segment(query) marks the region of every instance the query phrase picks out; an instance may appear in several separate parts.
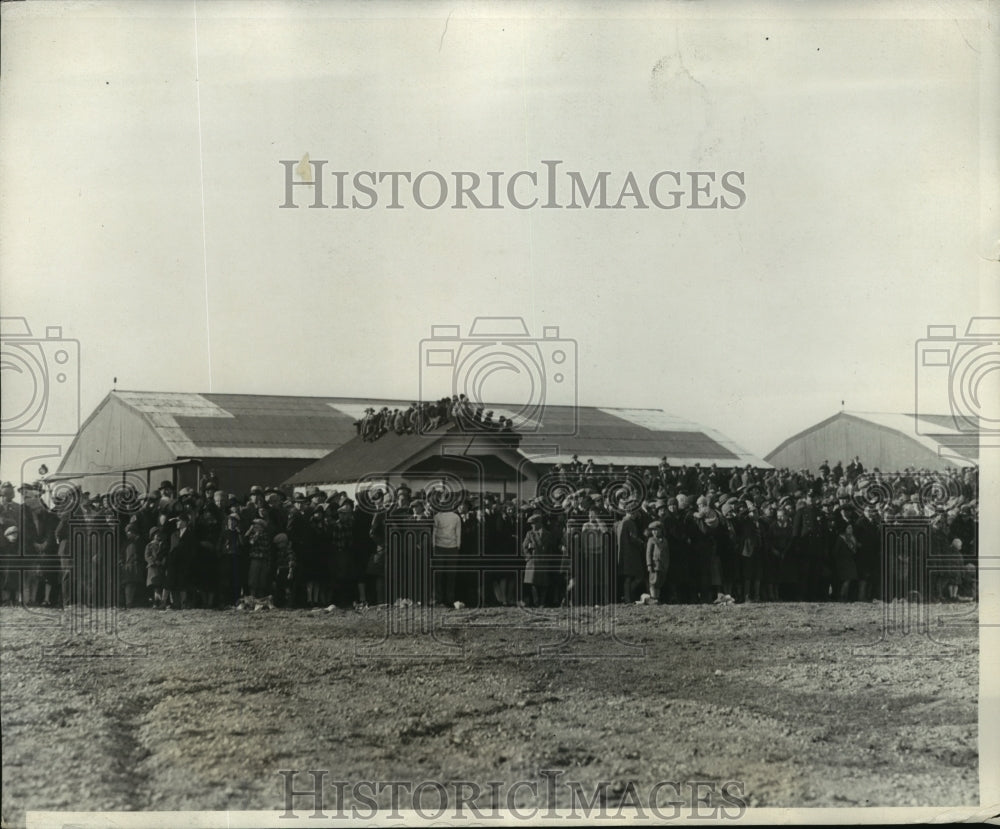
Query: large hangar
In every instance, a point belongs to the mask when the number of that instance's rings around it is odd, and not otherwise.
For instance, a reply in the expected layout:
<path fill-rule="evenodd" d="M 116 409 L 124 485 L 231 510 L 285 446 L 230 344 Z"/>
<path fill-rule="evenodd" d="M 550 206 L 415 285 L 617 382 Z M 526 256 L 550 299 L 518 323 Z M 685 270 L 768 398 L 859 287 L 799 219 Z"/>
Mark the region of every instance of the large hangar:
<path fill-rule="evenodd" d="M 155 488 L 162 479 L 172 480 L 176 487 L 199 487 L 206 476 L 213 473 L 221 488 L 242 494 L 255 484 L 329 487 L 348 484 L 381 473 L 419 477 L 446 472 L 464 479 L 470 474 L 485 480 L 490 490 L 514 492 L 520 481 L 535 479 L 557 463 L 568 464 L 575 455 L 601 466 L 656 467 L 664 457 L 673 466 L 770 467 L 768 463 L 716 431 L 656 409 L 546 407 L 547 425 L 574 424 L 550 439 L 540 435 L 469 440 L 448 427 L 433 435 L 386 435 L 373 443 L 359 439 L 355 425 L 367 407 L 407 408 L 409 400 L 127 391 L 112 391 L 85 421 L 62 460 L 56 477 L 76 480 L 87 490 L 100 493 L 124 476 L 146 489 Z"/>
<path fill-rule="evenodd" d="M 978 465 L 978 440 L 976 435 L 957 427 L 954 418 L 949 416 L 919 415 L 896 413 L 842 411 L 786 439 L 765 457 L 774 467 L 816 470 L 825 460 L 834 465 L 838 460 L 846 464 L 857 455 L 867 469 L 879 468 L 884 471 L 896 471 L 908 468 L 939 470 Z"/>
<path fill-rule="evenodd" d="M 178 486 L 199 487 L 203 478 L 213 471 L 221 488 L 241 494 L 255 484 L 276 484 L 356 436 L 355 424 L 368 405 L 406 407 L 410 401 L 365 401 L 347 398 L 127 391 L 111 391 L 82 425 L 60 464 L 57 477 L 75 479 L 91 492 L 106 492 L 110 481 L 126 477 L 144 488 L 154 488 L 165 478 Z"/>

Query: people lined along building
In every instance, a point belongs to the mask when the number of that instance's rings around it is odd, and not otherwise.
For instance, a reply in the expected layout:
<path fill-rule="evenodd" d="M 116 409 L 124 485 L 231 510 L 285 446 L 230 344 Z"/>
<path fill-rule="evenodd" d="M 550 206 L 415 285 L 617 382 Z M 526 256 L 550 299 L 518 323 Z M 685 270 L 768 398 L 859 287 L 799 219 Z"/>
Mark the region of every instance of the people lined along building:
<path fill-rule="evenodd" d="M 364 416 L 354 423 L 358 435 L 365 441 L 374 441 L 389 433 L 400 435 L 430 432 L 450 423 L 456 424 L 464 431 L 475 431 L 512 433 L 514 429 L 513 420 L 503 415 L 495 415 L 494 410 L 488 410 L 482 405 L 474 405 L 463 393 L 431 402 L 415 402 L 405 409 L 384 407 L 378 410 L 373 407 L 366 408 Z"/>
<path fill-rule="evenodd" d="M 857 457 L 846 466 L 823 464 L 817 471 L 660 464 L 658 468 L 618 468 L 577 458 L 544 474 L 530 499 L 449 491 L 445 480 L 414 492 L 406 482 L 356 492 L 292 491 L 255 485 L 244 495 L 225 491 L 211 474 L 198 492 L 165 481 L 145 496 L 126 487 L 96 496 L 66 482 L 0 486 L 0 554 L 6 557 L 0 596 L 4 602 L 59 606 L 74 601 L 115 601 L 126 607 L 227 608 L 263 600 L 282 607 L 355 607 L 409 600 L 450 606 L 595 604 L 606 602 L 731 603 L 789 601 L 976 600 L 977 594 L 978 528 L 978 469 L 866 471 Z M 438 566 L 428 596 L 395 595 L 385 584 L 387 532 L 398 521 L 429 533 L 437 563 L 485 554 L 502 563 L 480 577 L 475 568 Z M 102 525 L 118 539 L 113 560 L 92 560 L 86 569 L 88 582 L 73 592 L 72 527 Z M 930 548 L 922 557 L 907 548 L 884 550 L 884 530 L 911 525 L 930 535 Z M 96 585 L 113 567 L 119 595 L 105 598 Z M 35 563 L 19 571 L 10 558 L 21 555 Z M 935 559 L 928 578 L 926 554 Z M 35 566 L 50 557 L 53 566 Z"/>

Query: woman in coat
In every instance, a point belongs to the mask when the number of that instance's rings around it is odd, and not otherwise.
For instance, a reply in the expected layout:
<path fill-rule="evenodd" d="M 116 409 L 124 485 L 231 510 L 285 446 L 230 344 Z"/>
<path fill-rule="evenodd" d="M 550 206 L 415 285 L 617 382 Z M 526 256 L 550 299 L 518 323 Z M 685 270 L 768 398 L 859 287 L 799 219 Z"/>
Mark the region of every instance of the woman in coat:
<path fill-rule="evenodd" d="M 732 603 L 732 599 L 724 590 L 723 584 L 722 565 L 719 548 L 724 538 L 728 541 L 728 531 L 719 513 L 708 505 L 707 500 L 695 514 L 694 519 L 701 534 L 699 546 L 702 594 L 705 599 L 711 592 L 715 593 L 714 604 Z"/>
<path fill-rule="evenodd" d="M 857 580 L 858 574 L 856 564 L 856 558 L 858 550 L 858 544 L 851 524 L 846 522 L 834 543 L 833 556 L 833 565 L 836 582 L 839 586 L 838 599 L 843 602 L 848 599 L 851 583 Z"/>
<path fill-rule="evenodd" d="M 199 510 L 193 527 L 197 540 L 197 548 L 191 576 L 191 589 L 201 593 L 201 606 L 211 609 L 215 607 L 219 573 L 218 552 L 222 539 L 223 515 L 214 503 L 206 502 Z"/>
<path fill-rule="evenodd" d="M 522 544 L 522 554 L 525 560 L 524 575 L 524 586 L 529 587 L 533 607 L 538 607 L 543 605 L 548 584 L 548 572 L 538 566 L 539 559 L 554 555 L 552 534 L 545 528 L 543 516 L 539 513 L 534 513 L 528 519 L 530 527 Z"/>

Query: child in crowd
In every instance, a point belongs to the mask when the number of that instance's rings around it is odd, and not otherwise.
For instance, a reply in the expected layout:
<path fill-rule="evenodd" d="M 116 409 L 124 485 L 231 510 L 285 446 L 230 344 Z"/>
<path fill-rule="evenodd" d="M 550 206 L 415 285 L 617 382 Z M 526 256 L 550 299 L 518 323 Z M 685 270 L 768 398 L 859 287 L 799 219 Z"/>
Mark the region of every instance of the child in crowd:
<path fill-rule="evenodd" d="M 291 606 L 294 600 L 294 586 L 296 574 L 296 565 L 295 552 L 287 534 L 279 533 L 273 537 L 275 564 L 275 579 L 276 587 L 275 598 L 279 606 Z"/>
<path fill-rule="evenodd" d="M 164 543 L 164 529 L 160 526 L 154 526 L 149 533 L 149 540 L 145 549 L 145 559 L 147 567 L 147 575 L 146 584 L 147 588 L 152 594 L 153 606 L 159 609 L 166 609 L 166 604 L 164 592 L 165 584 L 166 554 L 166 547 Z"/>
<path fill-rule="evenodd" d="M 249 598 L 263 598 L 269 596 L 271 592 L 271 577 L 272 541 L 267 522 L 262 518 L 257 518 L 252 521 L 251 526 L 245 535 L 249 549 L 249 569 L 248 580 Z"/>
<path fill-rule="evenodd" d="M 649 594 L 654 600 L 658 599 L 662 603 L 666 603 L 667 599 L 666 588 L 666 576 L 669 565 L 669 556 L 667 543 L 663 535 L 662 523 L 658 520 L 652 522 L 648 528 L 650 535 L 647 541 L 646 553 L 649 587 Z"/>

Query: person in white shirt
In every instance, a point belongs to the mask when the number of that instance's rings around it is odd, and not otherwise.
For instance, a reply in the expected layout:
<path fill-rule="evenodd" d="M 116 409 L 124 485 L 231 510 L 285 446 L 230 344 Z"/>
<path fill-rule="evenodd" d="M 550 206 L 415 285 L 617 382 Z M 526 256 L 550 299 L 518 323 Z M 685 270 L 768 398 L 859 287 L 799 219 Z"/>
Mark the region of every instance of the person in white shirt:
<path fill-rule="evenodd" d="M 432 542 L 435 557 L 451 555 L 456 556 L 460 553 L 462 522 L 458 513 L 450 508 L 434 512 L 433 521 Z M 434 604 L 442 603 L 451 604 L 454 600 L 457 573 L 453 570 L 442 571 L 438 570 L 435 575 L 434 594 Z"/>

